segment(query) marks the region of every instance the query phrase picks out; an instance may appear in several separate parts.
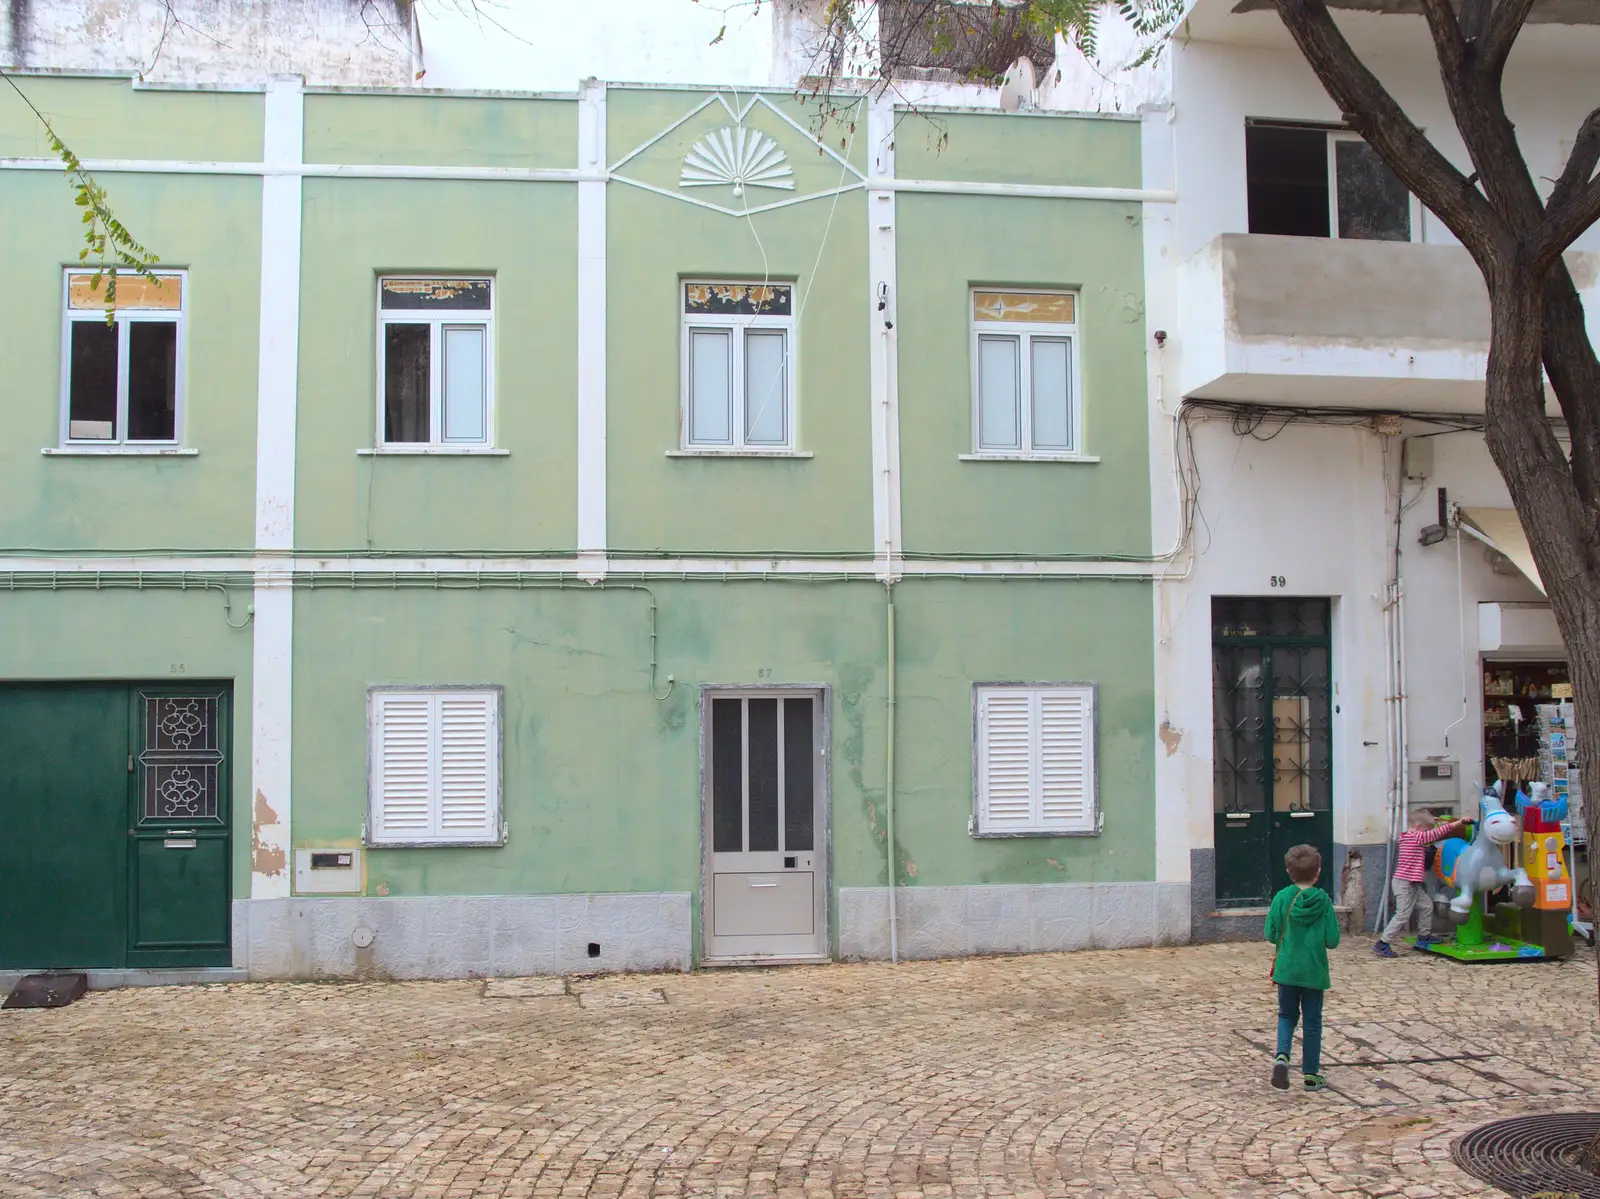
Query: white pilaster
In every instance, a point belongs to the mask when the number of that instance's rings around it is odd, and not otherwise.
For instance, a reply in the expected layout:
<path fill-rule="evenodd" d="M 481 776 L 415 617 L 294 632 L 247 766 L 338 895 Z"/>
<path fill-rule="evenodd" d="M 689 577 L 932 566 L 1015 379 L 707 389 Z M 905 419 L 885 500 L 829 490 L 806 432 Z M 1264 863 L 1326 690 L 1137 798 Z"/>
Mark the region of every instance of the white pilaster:
<path fill-rule="evenodd" d="M 578 401 L 577 440 L 578 515 L 577 548 L 584 563 L 579 573 L 586 578 L 604 578 L 607 543 L 606 357 L 607 353 L 606 273 L 607 269 L 606 182 L 600 176 L 578 182 L 577 377 Z M 583 175 L 603 176 L 606 169 L 606 84 L 590 78 L 583 86 L 579 109 L 579 168 Z"/>
<path fill-rule="evenodd" d="M 871 368 L 874 553 L 883 563 L 882 571 L 886 579 L 893 574 L 892 562 L 901 552 L 899 443 L 898 434 L 896 299 L 896 199 L 893 190 L 872 189 L 867 192 L 869 235 L 869 324 Z M 867 127 L 872 179 L 888 181 L 894 178 L 895 113 L 892 97 L 875 94 L 868 102 Z"/>
<path fill-rule="evenodd" d="M 1195 841 L 1191 824 L 1190 766 L 1197 736 L 1209 741 L 1210 729 L 1185 728 L 1185 683 L 1189 676 L 1183 646 L 1171 643 L 1189 584 L 1181 580 L 1193 551 L 1189 548 L 1159 570 L 1175 578 L 1156 582 L 1152 606 L 1154 615 L 1155 717 L 1158 734 L 1155 767 L 1156 812 L 1155 831 L 1156 880 L 1160 883 L 1188 883 L 1191 877 L 1189 850 L 1210 840 Z M 1149 449 L 1153 552 L 1171 551 L 1180 536 L 1182 521 L 1173 448 L 1174 415 L 1181 401 L 1176 384 L 1178 359 L 1182 352 L 1174 271 L 1176 255 L 1176 204 L 1170 201 L 1146 201 L 1142 206 L 1149 411 Z M 1175 192 L 1173 109 L 1152 109 L 1142 119 L 1142 188 L 1149 191 Z M 1154 339 L 1157 330 L 1167 334 L 1161 345 Z M 1210 812 L 1209 790 L 1204 796 L 1207 820 Z"/>
<path fill-rule="evenodd" d="M 259 331 L 256 526 L 256 553 L 288 556 L 293 547 L 302 195 L 302 178 L 297 174 L 268 174 L 262 180 L 260 326 Z M 286 577 L 271 568 L 257 570 L 254 594 L 252 716 L 252 898 L 275 898 L 289 895 L 293 594 Z M 300 166 L 303 155 L 304 97 L 299 77 L 276 77 L 268 82 L 265 98 L 264 161 L 269 166 Z"/>

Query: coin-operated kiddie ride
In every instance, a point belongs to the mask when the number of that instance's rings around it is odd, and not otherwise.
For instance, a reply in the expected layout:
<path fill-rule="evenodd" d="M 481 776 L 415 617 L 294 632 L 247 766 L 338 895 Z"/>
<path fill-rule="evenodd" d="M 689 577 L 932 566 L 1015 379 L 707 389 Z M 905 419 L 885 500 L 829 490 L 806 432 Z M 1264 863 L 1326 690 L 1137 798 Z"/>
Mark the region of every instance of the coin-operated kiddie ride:
<path fill-rule="evenodd" d="M 1568 925 L 1571 895 L 1560 822 L 1566 817 L 1566 800 L 1545 800 L 1543 784 L 1533 784 L 1534 796 L 1516 796 L 1514 817 L 1502 801 L 1504 783 L 1496 783 L 1494 791 L 1484 793 L 1470 839 L 1450 838 L 1441 842 L 1434 867 L 1439 878 L 1456 892 L 1452 899 L 1435 901 L 1435 915 L 1456 925 L 1456 939 L 1427 946 L 1424 951 L 1468 963 L 1544 960 L 1571 956 L 1573 945 Z M 1495 891 L 1509 888 L 1511 900 L 1487 911 L 1488 897 Z M 1522 866 L 1507 865 L 1506 850 L 1520 842 Z"/>

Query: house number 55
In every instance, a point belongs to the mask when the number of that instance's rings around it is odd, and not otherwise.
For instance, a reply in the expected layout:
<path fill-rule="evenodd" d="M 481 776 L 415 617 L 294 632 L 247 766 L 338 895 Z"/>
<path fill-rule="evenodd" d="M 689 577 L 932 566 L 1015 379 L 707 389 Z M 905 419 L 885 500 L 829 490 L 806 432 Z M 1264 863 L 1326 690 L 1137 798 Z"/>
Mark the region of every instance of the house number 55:
<path fill-rule="evenodd" d="M 1270 581 L 1272 588 L 1282 588 L 1286 587 L 1286 577 L 1279 575 L 1272 575 Z"/>

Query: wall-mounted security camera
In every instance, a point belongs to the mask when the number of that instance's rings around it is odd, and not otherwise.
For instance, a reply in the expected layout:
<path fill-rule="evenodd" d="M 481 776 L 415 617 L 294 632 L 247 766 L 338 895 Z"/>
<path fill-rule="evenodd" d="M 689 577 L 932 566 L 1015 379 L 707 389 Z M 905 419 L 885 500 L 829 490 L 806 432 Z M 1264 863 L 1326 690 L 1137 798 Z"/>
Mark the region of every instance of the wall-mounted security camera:
<path fill-rule="evenodd" d="M 1165 330 L 1156 330 L 1153 336 L 1158 348 L 1164 348 L 1168 335 Z"/>
<path fill-rule="evenodd" d="M 1447 528 L 1439 523 L 1424 527 L 1421 531 L 1419 539 L 1421 545 L 1426 546 L 1435 545 L 1445 540 L 1448 534 Z"/>

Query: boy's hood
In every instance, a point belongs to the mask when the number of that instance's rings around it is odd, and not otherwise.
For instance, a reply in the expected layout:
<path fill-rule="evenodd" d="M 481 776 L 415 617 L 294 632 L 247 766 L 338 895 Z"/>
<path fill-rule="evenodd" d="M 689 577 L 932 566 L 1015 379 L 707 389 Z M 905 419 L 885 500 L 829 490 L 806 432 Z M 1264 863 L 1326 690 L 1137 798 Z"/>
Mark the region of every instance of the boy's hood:
<path fill-rule="evenodd" d="M 1289 918 L 1298 924 L 1309 925 L 1320 923 L 1333 905 L 1326 892 L 1315 886 L 1299 892 L 1292 900 L 1289 910 Z"/>

